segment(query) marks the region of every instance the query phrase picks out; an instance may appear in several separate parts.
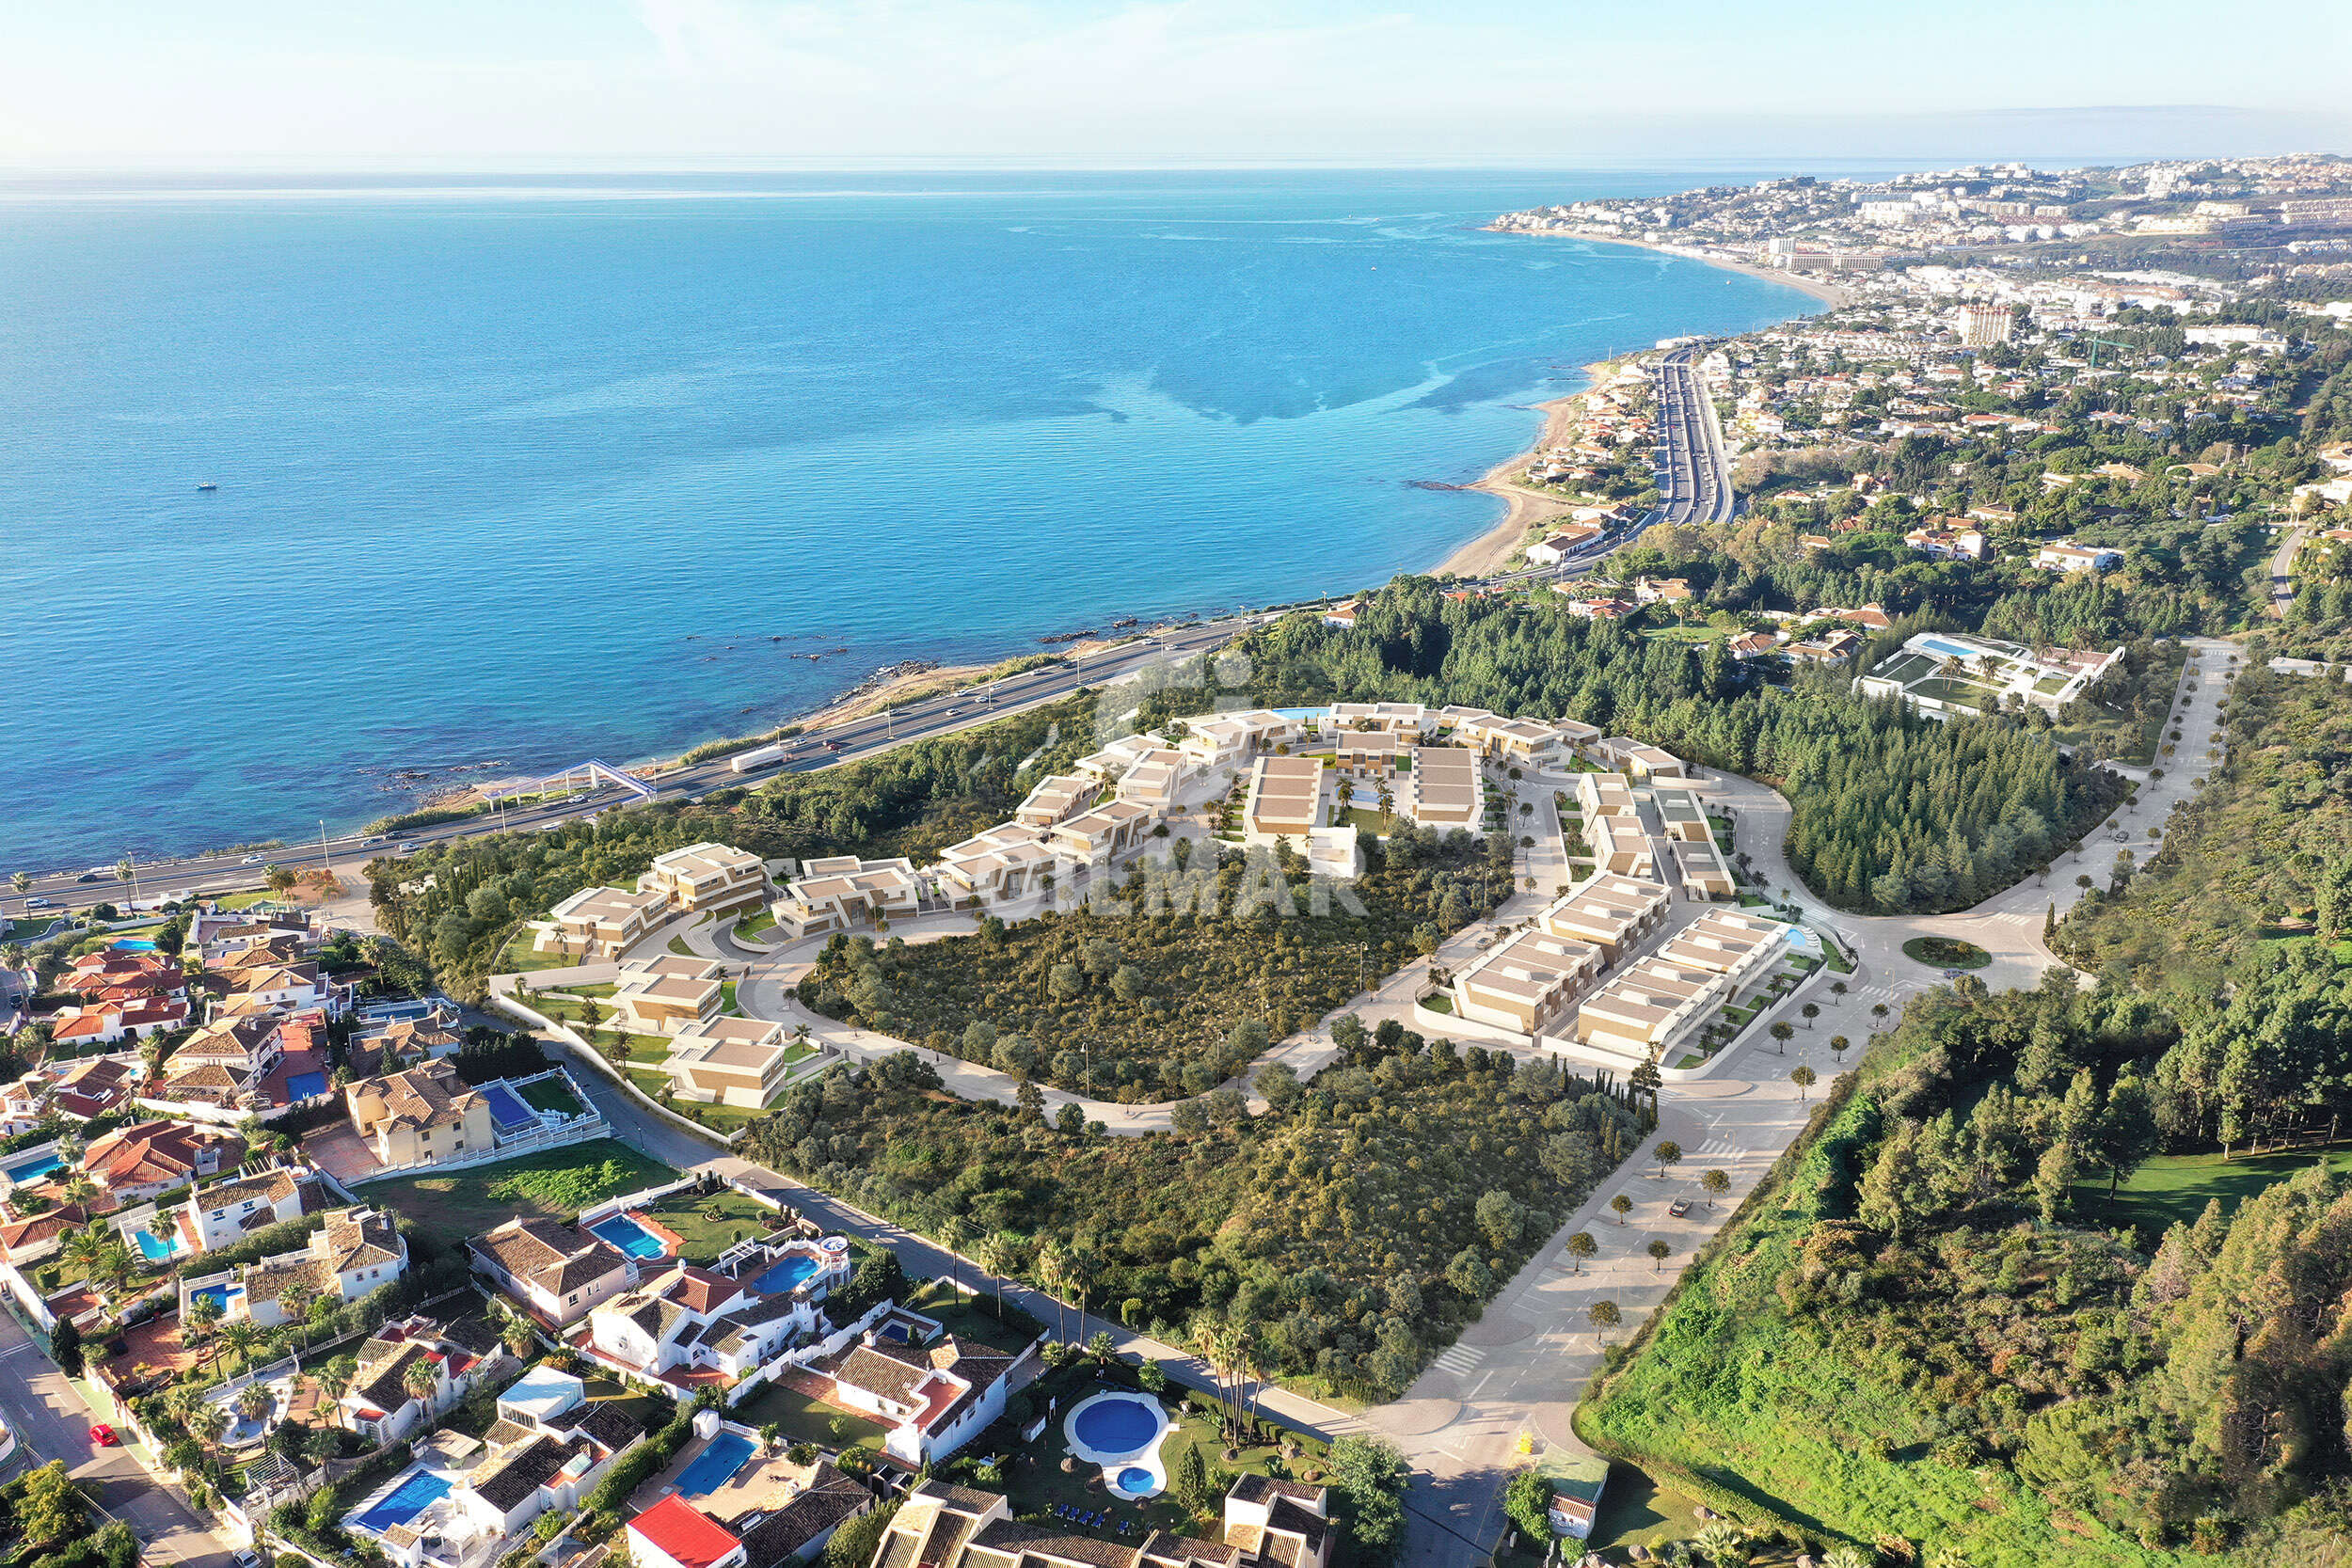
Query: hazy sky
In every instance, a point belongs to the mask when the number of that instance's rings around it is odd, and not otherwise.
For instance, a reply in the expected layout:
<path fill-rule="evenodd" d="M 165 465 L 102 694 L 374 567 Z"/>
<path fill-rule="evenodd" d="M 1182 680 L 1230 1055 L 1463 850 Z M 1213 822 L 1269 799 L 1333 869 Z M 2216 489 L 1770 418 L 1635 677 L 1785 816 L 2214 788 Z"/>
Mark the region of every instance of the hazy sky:
<path fill-rule="evenodd" d="M 1834 151 L 1858 156 L 2278 150 L 2351 145 L 2352 6 L 2342 1 L 1979 0 L 1955 7 L 1827 0 L 1788 8 L 1738 0 L 1544 4 L 1140 0 L 0 0 L 8 87 L 0 95 L 0 160 L 35 166 L 223 160 L 485 162 L 512 159 L 666 161 L 920 159 L 1561 159 L 1637 151 L 1733 157 Z M 2004 112 L 2122 109 L 2090 117 Z"/>

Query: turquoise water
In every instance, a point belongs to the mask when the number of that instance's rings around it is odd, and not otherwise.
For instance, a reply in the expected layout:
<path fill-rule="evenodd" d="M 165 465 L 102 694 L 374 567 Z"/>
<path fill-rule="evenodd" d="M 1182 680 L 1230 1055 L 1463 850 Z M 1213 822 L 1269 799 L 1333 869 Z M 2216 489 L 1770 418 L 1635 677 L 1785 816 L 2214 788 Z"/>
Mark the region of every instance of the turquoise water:
<path fill-rule="evenodd" d="M 356 1515 L 350 1522 L 356 1526 L 379 1534 L 395 1525 L 405 1523 L 453 1489 L 453 1480 L 421 1468 L 412 1473 L 390 1493 L 362 1513 Z"/>
<path fill-rule="evenodd" d="M 679 1494 L 690 1497 L 706 1495 L 727 1481 L 743 1466 L 755 1450 L 755 1446 L 749 1439 L 731 1432 L 723 1431 L 712 1438 L 703 1452 L 678 1475 L 675 1484 Z"/>
<path fill-rule="evenodd" d="M 787 1257 L 761 1274 L 753 1283 L 753 1288 L 762 1294 L 787 1294 L 819 1271 L 821 1265 L 815 1259 L 803 1254 L 796 1253 Z"/>
<path fill-rule="evenodd" d="M 1427 567 L 1499 515 L 1499 501 L 1449 490 L 1525 446 L 1538 421 L 1526 404 L 1570 388 L 1582 363 L 1673 333 L 1745 329 L 1812 308 L 1785 287 L 1631 248 L 1476 232 L 1496 212 L 1578 196 L 1664 191 L 1778 170 L 1660 169 L 1622 172 L 1293 171 L 606 178 L 526 189 L 253 191 L 216 181 L 90 189 L 0 182 L 0 590 L 9 669 L 109 693 L 107 722 L 0 730 L 0 867 L 57 865 L 349 827 L 412 800 L 392 769 L 498 776 L 597 755 L 614 761 L 773 723 L 894 659 L 997 657 L 1113 618 L 1260 604 Z M 267 650 L 186 703 L 189 650 Z"/>
<path fill-rule="evenodd" d="M 667 1249 L 660 1240 L 626 1214 L 615 1214 L 599 1221 L 590 1227 L 592 1232 L 616 1247 L 628 1257 L 644 1260 L 659 1259 L 667 1256 Z"/>
<path fill-rule="evenodd" d="M 61 1156 L 54 1152 L 6 1169 L 5 1174 L 11 1182 L 23 1183 L 59 1169 L 63 1163 Z"/>
<path fill-rule="evenodd" d="M 173 1243 L 156 1235 L 147 1228 L 142 1228 L 133 1233 L 133 1238 L 141 1256 L 151 1262 L 160 1262 L 172 1257 L 177 1249 Z M 222 1298 L 225 1306 L 225 1293 Z"/>

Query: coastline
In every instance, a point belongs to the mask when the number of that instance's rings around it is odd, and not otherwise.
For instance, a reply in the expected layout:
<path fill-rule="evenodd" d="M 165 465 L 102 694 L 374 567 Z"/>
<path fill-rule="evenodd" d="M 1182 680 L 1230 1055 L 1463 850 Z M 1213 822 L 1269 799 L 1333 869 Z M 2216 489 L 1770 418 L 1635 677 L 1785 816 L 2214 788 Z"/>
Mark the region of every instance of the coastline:
<path fill-rule="evenodd" d="M 1580 240 L 1589 244 L 1619 245 L 1659 253 L 1789 287 L 1822 303 L 1830 310 L 1839 309 L 1852 303 L 1854 298 L 1845 288 L 1799 273 L 1725 258 L 1720 258 L 1667 244 L 1571 230 L 1535 230 L 1505 229 L 1488 225 L 1486 231 L 1512 234 L 1534 239 L 1556 238 Z"/>
<path fill-rule="evenodd" d="M 1614 360 L 1585 366 L 1586 385 L 1575 392 L 1531 405 L 1547 416 L 1532 445 L 1462 488 L 1495 496 L 1506 501 L 1506 513 L 1486 530 L 1454 548 L 1431 571 L 1434 576 L 1475 577 L 1494 571 L 1505 564 L 1531 528 L 1567 514 L 1574 503 L 1543 496 L 1509 482 L 1509 475 L 1524 469 L 1544 447 L 1561 443 L 1571 408 Z M 1487 226 L 1487 230 L 1538 239 L 1555 237 L 1649 250 L 1788 287 L 1835 310 L 1852 302 L 1845 289 L 1787 271 L 1698 254 L 1650 242 L 1565 230 L 1526 230 Z"/>

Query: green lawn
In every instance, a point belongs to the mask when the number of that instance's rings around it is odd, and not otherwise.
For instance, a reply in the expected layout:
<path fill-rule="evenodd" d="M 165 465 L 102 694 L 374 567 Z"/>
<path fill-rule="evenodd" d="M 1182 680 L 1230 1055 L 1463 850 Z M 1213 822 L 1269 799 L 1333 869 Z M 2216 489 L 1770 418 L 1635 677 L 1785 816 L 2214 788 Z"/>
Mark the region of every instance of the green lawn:
<path fill-rule="evenodd" d="M 519 1092 L 525 1102 L 536 1109 L 564 1116 L 578 1115 L 583 1110 L 576 1095 L 560 1079 L 547 1079 L 522 1086 Z"/>
<path fill-rule="evenodd" d="M 1903 942 L 1901 949 L 1905 957 L 1931 967 L 1971 970 L 1988 967 L 1992 961 L 1991 955 L 1982 948 L 1962 941 L 1936 937 L 1918 937 Z"/>
<path fill-rule="evenodd" d="M 732 1419 L 758 1431 L 771 1424 L 780 1427 L 787 1443 L 804 1441 L 833 1449 L 864 1442 L 878 1447 L 889 1431 L 883 1424 L 839 1410 L 814 1398 L 771 1383 L 733 1409 Z"/>
<path fill-rule="evenodd" d="M 1906 689 L 1911 695 L 1927 698 L 1980 711 L 1989 705 L 1994 694 L 1989 689 L 1971 683 L 1958 682 L 1940 676 L 1934 676 L 1915 683 Z"/>
<path fill-rule="evenodd" d="M 1106 1513 L 1112 1521 L 1129 1520 L 1144 1528 L 1200 1534 L 1184 1506 L 1167 1494 L 1137 1504 L 1114 1497 L 1104 1483 L 1101 1466 L 1081 1463 L 1066 1473 L 1059 1466 L 1069 1451 L 1064 1424 L 1067 1409 L 1098 1386 L 1090 1370 L 1073 1368 L 1050 1375 L 1038 1386 L 1062 1395 L 1060 1408 L 1034 1441 L 1009 1449 L 1003 1487 L 1017 1516 L 1049 1513 L 1055 1504 Z M 1171 1475 L 1185 1447 L 1198 1447 L 1206 1465 L 1236 1473 L 1267 1474 L 1271 1465 L 1285 1464 L 1272 1446 L 1246 1446 L 1233 1461 L 1223 1458 L 1224 1444 L 1211 1418 L 1186 1404 L 1169 1411 L 1176 1427 L 1163 1438 L 1158 1457 Z M 1316 1466 L 1313 1459 L 1303 1459 L 1296 1464 L 1301 1473 Z M 1097 1533 L 1117 1539 L 1115 1528 L 1108 1527 Z M 1176 1393 L 1172 1387 L 1163 1399 L 1164 1409 Z M 972 1451 L 983 1453 L 986 1436 Z"/>
<path fill-rule="evenodd" d="M 1008 1354 L 1014 1354 L 1043 1332 L 1043 1325 L 1015 1304 L 1001 1304 L 992 1295 L 974 1296 L 945 1279 L 932 1281 L 914 1291 L 905 1303 L 913 1309 L 940 1321 L 948 1332 L 990 1346 Z"/>
<path fill-rule="evenodd" d="M 1390 831 L 1375 804 L 1375 807 L 1352 806 L 1337 812 L 1334 825 L 1347 825 L 1377 835 L 1386 834 Z"/>
<path fill-rule="evenodd" d="M 1437 993 L 1422 1001 L 1421 1005 L 1430 1011 L 1441 1014 L 1451 1014 L 1453 1010 L 1451 998 L 1442 993 Z"/>
<path fill-rule="evenodd" d="M 534 952 L 532 945 L 539 934 L 526 927 L 516 934 L 503 950 L 497 968 L 497 973 L 530 973 L 544 970 L 575 966 L 583 960 L 569 955 Z"/>
<path fill-rule="evenodd" d="M 739 938 L 754 937 L 776 927 L 772 913 L 764 906 L 736 925 L 735 933 Z"/>
<path fill-rule="evenodd" d="M 1638 1544 L 1656 1550 L 1670 1542 L 1690 1538 L 1702 1528 L 1693 1501 L 1661 1488 L 1637 1466 L 1615 1462 L 1610 1465 L 1608 1481 L 1588 1545 L 1591 1550 L 1615 1550 L 1624 1557 L 1624 1549 Z"/>
<path fill-rule="evenodd" d="M 558 1216 L 574 1212 L 604 1198 L 673 1180 L 678 1173 L 615 1139 L 600 1139 L 513 1160 L 440 1174 L 428 1173 L 384 1183 L 364 1195 L 399 1211 L 433 1240 L 453 1245 L 518 1216 Z"/>
<path fill-rule="evenodd" d="M 2233 1212 L 2246 1199 L 2323 1160 L 2337 1171 L 2352 1170 L 2352 1140 L 2330 1146 L 2252 1154 L 2242 1152 L 2226 1161 L 2217 1153 L 2155 1157 L 2122 1183 L 2111 1205 L 2104 1179 L 2079 1181 L 2073 1192 L 2074 1214 L 2082 1223 L 2109 1227 L 2130 1224 L 2137 1227 L 2151 1248 L 2172 1222 L 2194 1222 L 2210 1200 L 2219 1199 L 2225 1213 Z"/>
<path fill-rule="evenodd" d="M 667 944 L 667 951 L 676 955 L 690 957 L 699 957 L 681 934 L 671 938 Z"/>
<path fill-rule="evenodd" d="M 684 1244 L 681 1255 L 689 1262 L 707 1265 L 738 1241 L 767 1234 L 780 1223 L 778 1213 L 730 1188 L 713 1194 L 675 1193 L 643 1211 L 680 1237 Z"/>

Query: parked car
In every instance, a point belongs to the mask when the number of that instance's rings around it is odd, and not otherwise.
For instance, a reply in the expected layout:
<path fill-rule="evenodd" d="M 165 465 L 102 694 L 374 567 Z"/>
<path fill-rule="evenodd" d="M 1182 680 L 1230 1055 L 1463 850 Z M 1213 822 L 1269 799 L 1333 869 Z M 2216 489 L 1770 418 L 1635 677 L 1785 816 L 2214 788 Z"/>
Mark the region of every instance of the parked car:
<path fill-rule="evenodd" d="M 1941 977 L 1947 980 L 1961 978 L 1966 972 L 1958 968 L 1947 968 L 1941 972 Z"/>
<path fill-rule="evenodd" d="M 1670 1204 L 1669 1211 L 1670 1216 L 1679 1218 L 1688 1214 L 1692 1206 L 1692 1200 L 1687 1197 L 1679 1197 Z"/>
<path fill-rule="evenodd" d="M 88 1432 L 89 1441 L 94 1445 L 102 1448 L 115 1446 L 119 1440 L 112 1427 L 103 1423 L 91 1426 Z"/>

